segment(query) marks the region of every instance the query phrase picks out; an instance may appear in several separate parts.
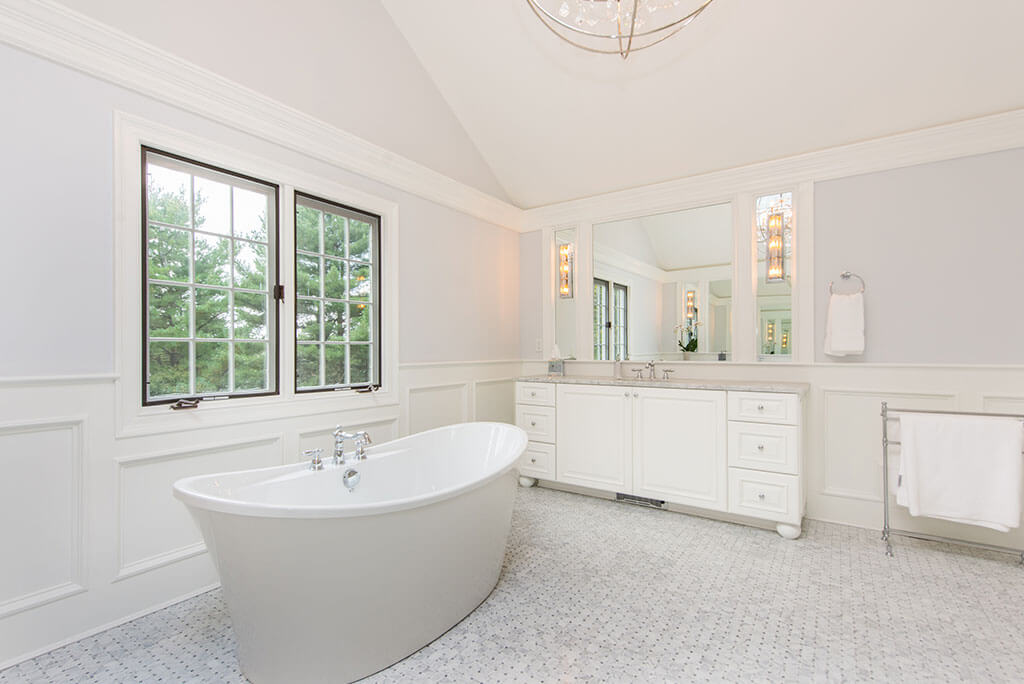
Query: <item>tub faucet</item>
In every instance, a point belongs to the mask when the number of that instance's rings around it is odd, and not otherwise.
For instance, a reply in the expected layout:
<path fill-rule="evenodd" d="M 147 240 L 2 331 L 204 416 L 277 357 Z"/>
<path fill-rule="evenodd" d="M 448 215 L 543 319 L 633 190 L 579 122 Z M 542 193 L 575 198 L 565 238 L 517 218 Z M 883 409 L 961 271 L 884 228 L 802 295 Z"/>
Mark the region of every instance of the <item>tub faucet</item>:
<path fill-rule="evenodd" d="M 333 432 L 335 442 L 333 454 L 333 461 L 335 465 L 343 464 L 350 460 L 357 460 L 356 457 L 346 458 L 344 451 L 344 443 L 346 439 L 355 439 L 357 435 L 350 433 L 344 431 L 339 424 Z"/>

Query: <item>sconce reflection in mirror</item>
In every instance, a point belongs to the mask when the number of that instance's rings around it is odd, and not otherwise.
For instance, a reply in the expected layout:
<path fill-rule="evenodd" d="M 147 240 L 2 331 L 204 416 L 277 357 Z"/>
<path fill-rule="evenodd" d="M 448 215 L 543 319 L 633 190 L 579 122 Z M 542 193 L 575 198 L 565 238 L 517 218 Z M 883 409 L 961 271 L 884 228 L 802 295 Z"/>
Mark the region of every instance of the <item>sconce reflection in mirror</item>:
<path fill-rule="evenodd" d="M 572 299 L 574 295 L 573 289 L 574 277 L 574 259 L 573 248 L 571 244 L 561 244 L 558 251 L 559 267 L 559 297 L 566 299 Z"/>
<path fill-rule="evenodd" d="M 685 294 L 685 310 L 684 308 L 685 321 L 683 325 L 677 326 L 677 331 L 684 332 L 686 337 L 685 343 L 681 337 L 678 341 L 678 345 L 683 352 L 693 352 L 697 351 L 698 343 L 697 328 L 701 323 L 698 318 L 698 307 L 696 306 L 695 299 L 696 292 L 693 290 L 687 290 Z"/>
<path fill-rule="evenodd" d="M 767 242 L 768 269 L 766 278 L 767 282 L 779 282 L 785 280 L 784 265 L 784 242 L 783 237 L 784 215 L 781 209 L 770 214 L 768 219 Z"/>

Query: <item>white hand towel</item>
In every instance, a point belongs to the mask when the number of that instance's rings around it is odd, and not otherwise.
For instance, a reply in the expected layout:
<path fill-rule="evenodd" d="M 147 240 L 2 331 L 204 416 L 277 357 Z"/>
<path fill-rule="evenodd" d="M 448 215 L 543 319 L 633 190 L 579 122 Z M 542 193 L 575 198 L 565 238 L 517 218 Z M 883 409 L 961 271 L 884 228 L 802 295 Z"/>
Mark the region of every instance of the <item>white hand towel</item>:
<path fill-rule="evenodd" d="M 830 295 L 824 346 L 824 353 L 833 356 L 842 356 L 863 354 L 865 347 L 864 324 L 864 307 L 863 292 L 853 294 L 834 294 Z"/>
<path fill-rule="evenodd" d="M 931 517 L 980 526 L 1006 532 L 1020 525 L 1022 500 L 1022 476 L 1024 472 L 1024 427 L 1019 419 L 975 416 L 908 414 L 900 416 L 901 450 L 896 503 L 908 507 L 911 515 Z"/>

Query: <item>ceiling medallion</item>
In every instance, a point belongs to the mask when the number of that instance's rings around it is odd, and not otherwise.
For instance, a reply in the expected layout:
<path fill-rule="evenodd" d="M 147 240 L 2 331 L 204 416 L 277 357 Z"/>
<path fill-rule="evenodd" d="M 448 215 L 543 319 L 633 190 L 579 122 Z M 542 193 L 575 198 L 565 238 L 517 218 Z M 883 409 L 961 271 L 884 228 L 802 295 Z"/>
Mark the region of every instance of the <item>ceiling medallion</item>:
<path fill-rule="evenodd" d="M 563 40 L 586 51 L 602 54 L 618 54 L 625 60 L 631 53 L 660 43 L 682 30 L 704 11 L 713 0 L 594 0 L 527 0 L 528 4 L 545 26 Z M 696 9 L 690 9 L 698 2 Z"/>

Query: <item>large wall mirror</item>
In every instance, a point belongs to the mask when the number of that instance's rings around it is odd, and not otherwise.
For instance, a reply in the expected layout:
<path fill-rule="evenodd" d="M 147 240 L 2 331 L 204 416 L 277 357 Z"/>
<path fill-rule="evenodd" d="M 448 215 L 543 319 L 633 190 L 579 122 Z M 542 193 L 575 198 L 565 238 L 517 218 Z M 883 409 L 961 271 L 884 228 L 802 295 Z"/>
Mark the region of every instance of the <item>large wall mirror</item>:
<path fill-rule="evenodd" d="M 591 284 L 593 311 L 593 359 L 598 360 L 727 360 L 732 352 L 733 226 L 731 205 L 727 203 L 662 214 L 597 224 L 593 228 L 593 278 Z"/>

